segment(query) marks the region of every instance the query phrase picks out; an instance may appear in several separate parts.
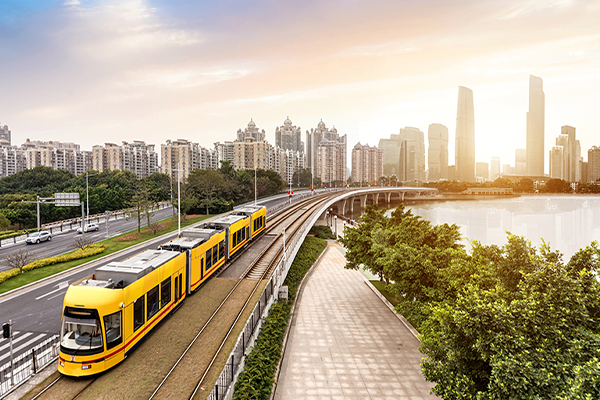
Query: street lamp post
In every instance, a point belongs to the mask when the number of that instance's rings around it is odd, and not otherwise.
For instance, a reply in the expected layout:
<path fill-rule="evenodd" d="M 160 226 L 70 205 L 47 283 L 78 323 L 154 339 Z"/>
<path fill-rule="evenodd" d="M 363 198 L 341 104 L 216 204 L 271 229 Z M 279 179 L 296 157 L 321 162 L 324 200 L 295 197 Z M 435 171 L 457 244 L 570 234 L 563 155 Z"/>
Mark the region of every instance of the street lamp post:
<path fill-rule="evenodd" d="M 86 215 L 86 225 L 89 224 L 89 200 L 88 185 L 89 187 L 88 181 L 88 177 L 98 175 L 98 173 L 94 174 L 88 174 L 88 172 L 86 172 L 86 205 L 87 203 L 86 210 L 87 214 Z"/>
<path fill-rule="evenodd" d="M 177 171 L 178 185 L 178 236 L 182 235 L 181 234 L 181 211 L 180 213 L 181 208 L 180 199 L 180 185 L 181 181 L 180 176 L 181 169 L 179 169 L 164 167 L 166 169 L 172 171 Z M 172 188 L 171 190 L 171 204 L 173 208 L 172 199 Z M 172 186 L 172 173 L 171 175 L 171 188 Z"/>

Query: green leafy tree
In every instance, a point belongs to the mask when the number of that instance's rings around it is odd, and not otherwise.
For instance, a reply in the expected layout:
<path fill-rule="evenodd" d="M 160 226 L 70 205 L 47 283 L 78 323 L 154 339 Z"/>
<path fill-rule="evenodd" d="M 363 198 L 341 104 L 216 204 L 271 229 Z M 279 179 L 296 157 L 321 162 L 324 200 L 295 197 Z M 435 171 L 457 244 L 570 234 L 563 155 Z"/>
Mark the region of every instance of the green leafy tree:
<path fill-rule="evenodd" d="M 11 225 L 11 222 L 4 214 L 0 213 L 0 229 L 5 230 Z"/>
<path fill-rule="evenodd" d="M 476 244 L 469 261 L 480 267 L 476 271 L 467 268 L 470 278 L 454 301 L 447 301 L 434 306 L 431 318 L 425 323 L 422 332 L 421 350 L 427 355 L 423 363 L 423 371 L 427 379 L 437 383 L 433 391 L 444 399 L 569 399 L 573 398 L 590 399 L 600 397 L 599 361 L 600 349 L 599 332 L 600 286 L 596 278 L 600 262 L 599 251 L 595 243 L 575 254 L 567 265 L 563 263 L 560 253 L 551 251 L 544 243 L 539 252 L 523 238 L 509 235 L 509 243 L 502 247 L 489 247 Z"/>
<path fill-rule="evenodd" d="M 559 179 L 550 179 L 545 185 L 540 188 L 540 192 L 549 193 L 571 193 L 572 189 L 569 182 Z"/>

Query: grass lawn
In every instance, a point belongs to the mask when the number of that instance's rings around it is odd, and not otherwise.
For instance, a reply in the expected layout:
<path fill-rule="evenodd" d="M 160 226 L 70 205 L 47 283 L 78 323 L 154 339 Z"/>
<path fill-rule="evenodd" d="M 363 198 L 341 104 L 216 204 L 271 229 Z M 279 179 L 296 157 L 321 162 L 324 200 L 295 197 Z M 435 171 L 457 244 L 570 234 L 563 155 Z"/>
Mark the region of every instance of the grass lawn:
<path fill-rule="evenodd" d="M 386 299 L 394 306 L 398 305 L 398 300 L 397 300 L 395 295 L 387 291 L 385 282 L 383 282 L 376 280 L 370 280 L 370 283 L 382 294 L 383 294 Z"/>
<path fill-rule="evenodd" d="M 8 280 L 0 285 L 0 294 L 4 293 L 55 274 L 72 268 L 116 252 L 129 247 L 165 234 L 177 230 L 177 223 L 172 223 L 171 227 L 162 230 L 154 235 L 147 230 L 147 226 L 142 228 L 140 237 L 136 239 L 124 241 L 117 240 L 124 236 L 137 232 L 137 229 L 99 242 L 106 245 L 107 249 L 101 253 L 90 257 L 49 266 L 23 273 Z M 210 217 L 212 215 L 189 218 L 184 222 L 181 223 L 182 228 L 189 225 Z M 169 218 L 160 222 L 177 222 Z"/>

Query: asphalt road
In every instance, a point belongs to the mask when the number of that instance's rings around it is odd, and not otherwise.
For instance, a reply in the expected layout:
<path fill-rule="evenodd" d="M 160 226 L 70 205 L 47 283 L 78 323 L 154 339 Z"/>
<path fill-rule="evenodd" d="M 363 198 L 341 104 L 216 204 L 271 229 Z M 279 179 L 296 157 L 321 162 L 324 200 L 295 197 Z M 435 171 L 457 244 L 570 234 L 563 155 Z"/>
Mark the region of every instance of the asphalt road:
<path fill-rule="evenodd" d="M 91 266 L 77 273 L 66 275 L 58 279 L 50 279 L 39 285 L 35 285 L 29 290 L 0 298 L 0 325 L 12 318 L 14 335 L 13 342 L 13 349 L 15 356 L 21 353 L 29 351 L 32 347 L 55 334 L 59 334 L 63 299 L 69 284 L 79 280 L 91 274 L 99 266 Z M 29 246 L 22 243 L 8 247 L 3 247 L 0 251 L 0 258 L 9 252 L 24 248 L 34 251 L 37 257 L 46 257 L 60 254 L 73 249 L 70 245 L 77 233 L 71 232 L 54 235 L 51 241 Z M 136 220 L 110 221 L 110 237 L 135 229 L 138 225 Z M 164 243 L 176 237 L 176 232 L 168 235 L 155 243 L 149 244 L 142 249 L 138 248 L 134 250 L 127 251 L 120 255 L 110 258 L 110 261 L 120 261 L 147 249 L 156 249 L 159 243 Z M 269 209 L 288 202 L 287 193 L 257 201 Z M 0 367 L 9 361 L 9 339 L 0 339 Z M 106 226 L 101 223 L 99 231 L 89 234 L 96 242 L 106 238 Z M 166 218 L 172 214 L 171 207 L 157 212 L 153 220 L 158 220 Z"/>
<path fill-rule="evenodd" d="M 3 260 L 6 255 L 20 250 L 25 249 L 34 254 L 35 259 L 39 259 L 43 258 L 56 256 L 73 250 L 72 242 L 77 237 L 82 236 L 76 230 L 61 232 L 54 229 L 51 240 L 37 244 L 28 245 L 23 242 L 7 245 L 0 248 L 0 272 L 11 268 L 6 265 Z M 113 220 L 109 220 L 108 237 L 113 237 L 137 228 L 137 219 L 133 218 L 128 220 L 124 219 Z M 107 231 L 105 222 L 100 222 L 98 231 L 86 233 L 86 237 L 91 238 L 94 243 L 101 241 L 107 238 Z M 172 210 L 170 207 L 157 211 L 151 219 L 152 222 L 159 221 L 172 216 Z M 145 218 L 142 222 L 142 226 L 146 225 Z"/>

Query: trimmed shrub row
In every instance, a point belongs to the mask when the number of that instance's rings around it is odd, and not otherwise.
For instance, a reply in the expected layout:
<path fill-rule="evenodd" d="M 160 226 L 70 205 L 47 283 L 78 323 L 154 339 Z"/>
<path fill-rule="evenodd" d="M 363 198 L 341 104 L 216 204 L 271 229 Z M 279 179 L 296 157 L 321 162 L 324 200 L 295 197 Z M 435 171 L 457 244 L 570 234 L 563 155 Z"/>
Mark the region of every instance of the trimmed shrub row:
<path fill-rule="evenodd" d="M 83 249 L 79 249 L 71 253 L 56 256 L 33 261 L 23 267 L 23 271 L 25 272 L 55 264 L 67 262 L 92 256 L 101 253 L 108 247 L 103 244 L 93 244 Z M 8 271 L 0 272 L 0 284 L 11 278 L 20 274 L 20 271 L 17 267 Z"/>
<path fill-rule="evenodd" d="M 316 225 L 311 228 L 310 233 L 311 233 L 315 236 L 322 239 L 335 239 L 335 237 L 332 232 L 330 227 L 325 225 L 321 225 L 317 226 Z"/>
<path fill-rule="evenodd" d="M 295 298 L 298 287 L 303 277 L 314 263 L 328 243 L 324 240 L 316 237 L 307 236 L 291 266 L 283 285 L 288 285 L 288 301 L 277 301 L 271 308 L 269 314 L 263 321 L 258 337 L 252 350 L 246 359 L 246 364 L 244 370 L 240 375 L 233 395 L 233 400 L 258 399 L 269 399 L 274 381 L 274 376 L 277 364 L 281 356 L 282 345 L 286 328 L 290 317 L 291 307 Z"/>

